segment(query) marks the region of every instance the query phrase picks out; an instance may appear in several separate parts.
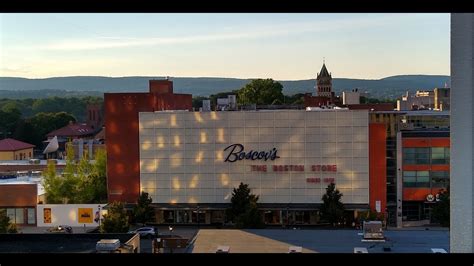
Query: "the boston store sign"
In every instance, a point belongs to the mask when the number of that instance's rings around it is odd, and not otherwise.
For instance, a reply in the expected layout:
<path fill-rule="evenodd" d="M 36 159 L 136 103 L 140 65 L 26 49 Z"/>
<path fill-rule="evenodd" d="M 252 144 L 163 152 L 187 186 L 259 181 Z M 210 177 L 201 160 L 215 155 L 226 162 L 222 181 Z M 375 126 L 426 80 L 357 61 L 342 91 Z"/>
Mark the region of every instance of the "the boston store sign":
<path fill-rule="evenodd" d="M 251 150 L 246 152 L 242 144 L 232 144 L 224 149 L 224 151 L 229 151 L 225 158 L 224 162 L 228 162 L 232 163 L 241 160 L 253 160 L 251 161 L 260 160 L 266 161 L 269 160 L 274 160 L 281 157 L 277 155 L 278 151 L 276 148 L 274 148 L 268 151 L 257 151 Z M 251 171 L 258 172 L 267 172 L 271 171 L 276 172 L 305 172 L 305 165 L 273 165 L 269 166 L 265 165 L 249 165 Z M 337 165 L 310 165 L 309 169 L 312 172 L 316 172 L 321 173 L 330 172 L 334 173 L 337 172 Z M 313 177 L 305 179 L 309 183 L 320 183 L 323 179 L 323 182 L 328 183 L 334 183 L 334 178 L 327 177 L 322 179 L 321 178 L 317 177 Z"/>

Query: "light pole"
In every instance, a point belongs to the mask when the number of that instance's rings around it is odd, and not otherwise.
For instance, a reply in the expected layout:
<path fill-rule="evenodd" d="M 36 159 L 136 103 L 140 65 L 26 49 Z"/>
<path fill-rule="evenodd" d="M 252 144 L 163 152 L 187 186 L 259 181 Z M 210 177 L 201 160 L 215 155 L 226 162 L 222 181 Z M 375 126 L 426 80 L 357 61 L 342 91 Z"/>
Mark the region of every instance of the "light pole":
<path fill-rule="evenodd" d="M 99 228 L 99 232 L 101 232 L 101 207 L 102 206 L 98 205 L 98 218 Z"/>

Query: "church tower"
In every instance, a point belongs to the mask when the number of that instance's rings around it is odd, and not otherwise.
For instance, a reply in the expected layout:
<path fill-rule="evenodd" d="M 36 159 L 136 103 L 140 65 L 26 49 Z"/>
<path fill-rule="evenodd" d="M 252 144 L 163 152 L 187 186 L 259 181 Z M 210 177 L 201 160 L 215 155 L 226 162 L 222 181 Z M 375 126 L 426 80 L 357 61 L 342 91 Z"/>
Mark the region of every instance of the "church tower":
<path fill-rule="evenodd" d="M 330 73 L 328 71 L 326 67 L 324 61 L 323 64 L 321 71 L 317 75 L 317 96 L 331 97 L 332 95 L 332 77 Z"/>

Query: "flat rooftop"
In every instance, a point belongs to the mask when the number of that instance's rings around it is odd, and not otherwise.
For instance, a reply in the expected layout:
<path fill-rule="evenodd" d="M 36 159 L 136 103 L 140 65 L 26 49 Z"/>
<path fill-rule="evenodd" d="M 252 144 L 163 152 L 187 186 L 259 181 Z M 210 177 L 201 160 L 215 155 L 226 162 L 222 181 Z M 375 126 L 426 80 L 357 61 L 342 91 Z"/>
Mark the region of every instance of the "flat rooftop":
<path fill-rule="evenodd" d="M 384 242 L 362 242 L 361 230 L 304 230 L 282 229 L 248 229 L 244 230 L 202 229 L 198 233 L 193 245 L 187 250 L 192 253 L 215 253 L 218 246 L 229 246 L 231 253 L 288 253 L 290 246 L 297 246 L 302 247 L 302 253 L 353 253 L 355 247 L 360 247 L 367 248 L 369 253 L 432 253 L 431 248 L 442 248 L 449 252 L 449 231 L 445 230 L 394 230 L 384 231 L 384 235 L 388 239 Z M 383 251 L 384 246 L 389 246 L 392 251 Z"/>

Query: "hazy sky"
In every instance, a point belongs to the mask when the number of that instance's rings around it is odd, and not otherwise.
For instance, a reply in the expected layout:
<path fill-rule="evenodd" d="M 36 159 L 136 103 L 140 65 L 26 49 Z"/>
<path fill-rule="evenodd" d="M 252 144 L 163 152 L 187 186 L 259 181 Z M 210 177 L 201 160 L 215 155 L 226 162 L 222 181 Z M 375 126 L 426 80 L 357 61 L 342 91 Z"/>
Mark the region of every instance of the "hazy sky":
<path fill-rule="evenodd" d="M 449 75 L 450 14 L 224 14 L 95 14 L 0 14 L 0 76 L 39 78 L 58 76 L 154 76 L 199 77 L 271 78 L 279 80 L 313 79 L 321 68 L 324 57 L 328 69 L 334 77 L 376 79 L 392 75 L 411 74 L 436 74 Z"/>

